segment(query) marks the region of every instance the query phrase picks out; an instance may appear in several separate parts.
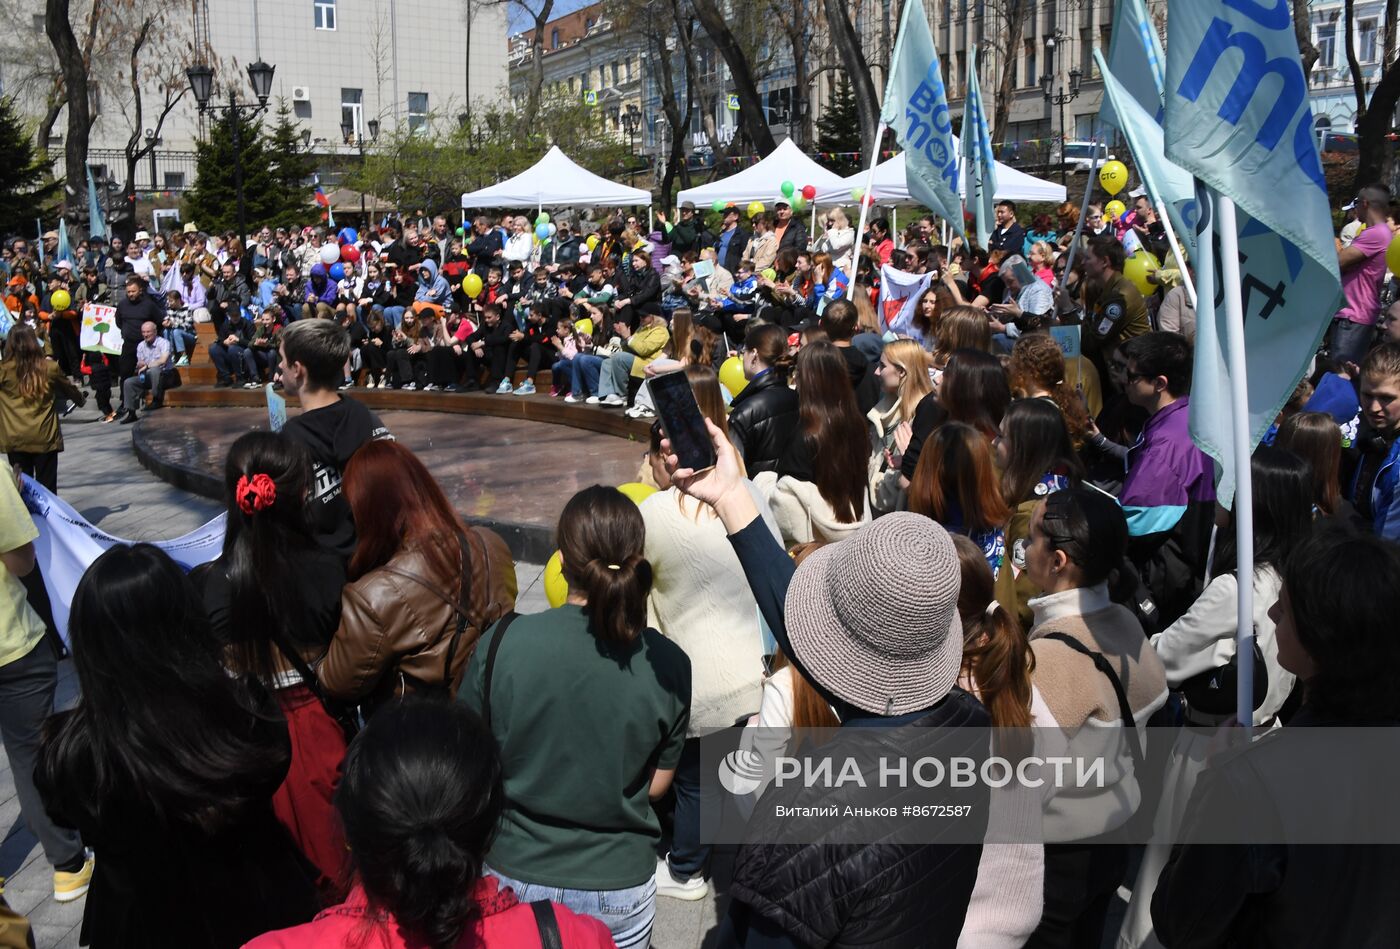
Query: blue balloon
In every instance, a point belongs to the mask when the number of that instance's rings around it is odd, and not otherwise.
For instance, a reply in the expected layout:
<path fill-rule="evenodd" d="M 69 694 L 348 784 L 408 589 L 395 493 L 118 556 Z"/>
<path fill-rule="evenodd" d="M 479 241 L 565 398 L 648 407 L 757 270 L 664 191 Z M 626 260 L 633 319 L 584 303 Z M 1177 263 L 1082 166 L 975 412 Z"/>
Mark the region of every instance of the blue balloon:
<path fill-rule="evenodd" d="M 549 237 L 549 225 L 546 223 L 542 223 L 536 226 L 535 232 L 538 239 L 545 242 Z"/>
<path fill-rule="evenodd" d="M 334 281 L 339 281 L 345 278 L 345 266 L 341 263 L 334 263 L 329 269 L 329 275 Z"/>
<path fill-rule="evenodd" d="M 337 236 L 339 243 L 344 244 L 350 243 L 352 244 L 358 242 L 358 234 L 356 230 L 349 227 L 340 229 Z"/>

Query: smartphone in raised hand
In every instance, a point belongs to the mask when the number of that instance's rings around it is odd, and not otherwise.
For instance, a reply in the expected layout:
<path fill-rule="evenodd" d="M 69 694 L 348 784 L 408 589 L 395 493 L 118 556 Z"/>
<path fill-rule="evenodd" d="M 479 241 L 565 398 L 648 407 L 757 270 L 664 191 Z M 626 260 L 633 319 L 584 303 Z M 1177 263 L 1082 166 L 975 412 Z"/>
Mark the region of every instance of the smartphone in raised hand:
<path fill-rule="evenodd" d="M 709 433 L 684 370 L 678 370 L 652 377 L 648 382 L 658 417 L 682 468 L 699 471 L 713 467 L 717 460 Z"/>

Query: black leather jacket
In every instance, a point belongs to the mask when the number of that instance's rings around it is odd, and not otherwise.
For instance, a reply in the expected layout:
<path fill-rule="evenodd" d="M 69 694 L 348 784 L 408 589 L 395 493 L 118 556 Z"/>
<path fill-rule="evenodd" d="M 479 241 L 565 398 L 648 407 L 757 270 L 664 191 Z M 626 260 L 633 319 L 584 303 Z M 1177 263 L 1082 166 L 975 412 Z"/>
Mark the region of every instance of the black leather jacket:
<path fill-rule="evenodd" d="M 730 437 L 741 455 L 749 476 L 765 471 L 776 471 L 779 461 L 799 426 L 798 398 L 781 374 L 770 371 L 754 379 L 733 399 L 729 419 Z"/>

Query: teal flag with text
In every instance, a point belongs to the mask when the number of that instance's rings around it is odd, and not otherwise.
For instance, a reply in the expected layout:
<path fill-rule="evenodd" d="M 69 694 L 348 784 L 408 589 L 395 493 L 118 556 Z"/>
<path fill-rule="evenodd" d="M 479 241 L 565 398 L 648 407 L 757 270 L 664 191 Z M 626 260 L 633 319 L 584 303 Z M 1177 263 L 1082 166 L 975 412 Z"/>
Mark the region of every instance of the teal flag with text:
<path fill-rule="evenodd" d="M 995 163 L 985 109 L 983 103 L 977 69 L 977 49 L 975 45 L 969 50 L 967 84 L 962 132 L 960 142 L 965 163 L 967 197 L 975 215 L 978 246 L 986 247 L 990 234 L 994 227 L 995 194 L 997 189 Z"/>

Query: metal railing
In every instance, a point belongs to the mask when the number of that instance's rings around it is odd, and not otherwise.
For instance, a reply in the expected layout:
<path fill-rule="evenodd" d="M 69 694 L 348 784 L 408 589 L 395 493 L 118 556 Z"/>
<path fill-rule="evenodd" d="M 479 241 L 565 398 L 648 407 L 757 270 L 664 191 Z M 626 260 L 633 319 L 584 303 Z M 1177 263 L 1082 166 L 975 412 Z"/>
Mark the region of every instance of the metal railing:
<path fill-rule="evenodd" d="M 192 151 L 178 151 L 157 149 L 138 161 L 135 171 L 135 188 L 138 193 L 165 192 L 181 193 L 193 187 L 196 175 L 196 153 Z M 90 149 L 88 153 L 88 165 L 94 169 L 95 177 L 105 177 L 98 172 L 105 171 L 106 179 L 118 181 L 124 188 L 127 167 L 125 151 L 118 149 Z"/>

